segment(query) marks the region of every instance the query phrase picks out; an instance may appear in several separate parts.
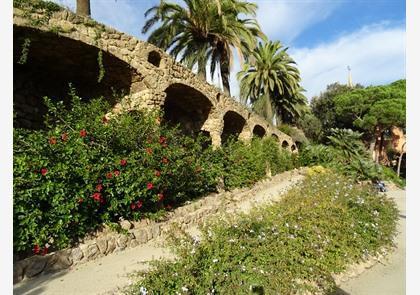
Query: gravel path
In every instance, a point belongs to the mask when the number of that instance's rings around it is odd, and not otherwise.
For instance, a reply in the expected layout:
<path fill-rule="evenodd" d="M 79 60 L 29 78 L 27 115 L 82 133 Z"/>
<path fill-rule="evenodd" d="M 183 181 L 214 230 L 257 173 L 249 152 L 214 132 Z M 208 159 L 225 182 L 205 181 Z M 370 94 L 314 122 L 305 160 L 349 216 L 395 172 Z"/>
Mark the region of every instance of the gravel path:
<path fill-rule="evenodd" d="M 405 278 L 406 270 L 405 256 L 406 252 L 406 248 L 405 244 L 406 238 L 406 222 L 405 191 L 396 189 L 388 192 L 388 196 L 394 199 L 396 202 L 400 211 L 400 217 L 398 225 L 398 230 L 399 234 L 396 238 L 397 249 L 392 253 L 390 255 L 387 260 L 382 263 L 377 263 L 371 268 L 365 271 L 359 276 L 348 281 L 339 286 L 339 289 L 336 295 L 344 295 L 348 294 L 353 295 L 401 295 L 406 294 Z"/>

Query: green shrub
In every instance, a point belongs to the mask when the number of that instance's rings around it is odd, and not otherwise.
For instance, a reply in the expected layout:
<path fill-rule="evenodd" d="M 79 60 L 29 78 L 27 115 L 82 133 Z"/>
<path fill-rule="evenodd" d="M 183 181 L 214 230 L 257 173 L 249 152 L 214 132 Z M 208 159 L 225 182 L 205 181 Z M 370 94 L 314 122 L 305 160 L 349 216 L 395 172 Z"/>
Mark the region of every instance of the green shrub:
<path fill-rule="evenodd" d="M 280 150 L 278 143 L 274 138 L 265 138 L 263 139 L 253 139 L 250 144 L 239 141 L 229 141 L 221 150 L 221 158 L 224 168 L 223 175 L 225 187 L 229 189 L 246 186 L 250 186 L 265 177 L 268 171 L 275 174 L 294 168 L 296 166 L 291 153 L 285 150 Z"/>
<path fill-rule="evenodd" d="M 391 246 L 396 230 L 397 210 L 394 202 L 382 195 L 378 195 L 368 187 L 356 185 L 352 180 L 334 173 L 319 173 L 309 177 L 298 187 L 288 192 L 279 203 L 254 210 L 248 215 L 212 222 L 203 228 L 200 242 L 185 234 L 173 230 L 172 243 L 178 257 L 175 262 L 165 261 L 156 261 L 151 271 L 139 274 L 138 282 L 126 291 L 128 295 L 146 291 L 150 294 L 249 294 L 251 290 L 261 290 L 260 294 L 298 294 L 303 291 L 329 293 L 335 288 L 332 274 L 344 271 L 347 265 L 360 260 L 384 247 Z"/>
<path fill-rule="evenodd" d="M 45 122 L 45 130 L 34 130 L 14 129 L 14 253 L 28 255 L 33 247 L 51 245 L 50 250 L 64 248 L 103 224 L 117 222 L 121 217 L 134 221 L 146 216 L 153 218 L 161 216 L 165 209 L 177 206 L 185 201 L 215 191 L 220 180 L 224 180 L 227 189 L 251 185 L 266 176 L 267 164 L 274 174 L 291 168 L 294 164 L 290 155 L 282 152 L 273 140 L 255 140 L 250 144 L 234 142 L 215 150 L 208 146 L 208 139 L 203 136 L 192 138 L 182 135 L 179 128 L 170 128 L 164 124 L 156 124 L 160 114 L 155 112 L 127 112 L 108 119 L 104 115 L 110 110 L 110 106 L 104 99 L 93 99 L 84 104 L 72 89 L 70 106 L 66 106 L 61 102 L 53 102 L 46 97 L 45 102 L 49 110 Z"/>
<path fill-rule="evenodd" d="M 331 129 L 330 132 L 331 135 L 327 137 L 330 141 L 330 145 L 309 145 L 300 151 L 299 158 L 299 162 L 301 166 L 323 165 L 336 170 L 355 179 L 362 180 L 373 180 L 383 179 L 392 181 L 402 187 L 403 182 L 392 170 L 375 163 L 370 157 L 360 138 L 362 134 L 348 129 Z"/>
<path fill-rule="evenodd" d="M 62 248 L 105 222 L 116 222 L 120 217 L 137 220 L 149 212 L 157 212 L 167 206 L 173 206 L 187 200 L 215 190 L 216 175 L 200 165 L 209 160 L 202 157 L 202 146 L 203 138 L 192 139 L 181 135 L 178 130 L 160 126 L 155 122 L 157 114 L 137 112 L 124 113 L 109 121 L 103 116 L 111 107 L 102 99 L 93 99 L 87 104 L 81 102 L 79 98 L 73 94 L 71 110 L 67 111 L 63 103 L 54 103 L 45 99 L 50 111 L 46 120 L 46 130 L 32 131 L 18 129 L 14 130 L 14 247 L 17 252 L 30 250 L 33 245 L 42 245 L 53 240 L 53 248 Z"/>

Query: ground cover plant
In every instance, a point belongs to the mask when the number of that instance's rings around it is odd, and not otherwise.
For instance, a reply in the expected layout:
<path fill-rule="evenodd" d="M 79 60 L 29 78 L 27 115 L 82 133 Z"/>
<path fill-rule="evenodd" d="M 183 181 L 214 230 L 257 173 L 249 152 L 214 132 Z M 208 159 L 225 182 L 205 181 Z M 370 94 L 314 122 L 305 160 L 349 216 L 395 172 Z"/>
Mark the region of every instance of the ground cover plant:
<path fill-rule="evenodd" d="M 332 274 L 342 272 L 349 263 L 356 262 L 384 247 L 390 247 L 395 233 L 398 214 L 395 203 L 383 195 L 379 195 L 368 186 L 355 184 L 353 180 L 318 166 L 310 169 L 307 178 L 298 186 L 287 193 L 281 201 L 273 205 L 255 209 L 250 214 L 214 221 L 203 227 L 201 240 L 194 239 L 185 233 L 174 231 L 171 244 L 179 258 L 175 261 L 157 261 L 151 271 L 139 274 L 138 281 L 126 290 L 127 294 L 298 294 L 305 292 L 329 294 L 335 287 Z"/>
<path fill-rule="evenodd" d="M 183 135 L 179 129 L 166 126 L 158 112 L 129 111 L 111 118 L 105 116 L 111 108 L 108 102 L 101 98 L 83 102 L 72 89 L 70 93 L 71 104 L 67 105 L 44 98 L 49 109 L 43 130 L 14 129 L 14 252 L 23 256 L 34 254 L 44 254 L 48 251 L 65 248 L 105 223 L 115 223 L 120 219 L 137 220 L 144 217 L 159 218 L 164 212 L 189 200 L 216 190 L 220 182 L 228 189 L 250 185 L 265 177 L 267 169 L 277 173 L 291 168 L 294 163 L 290 154 L 280 150 L 273 139 L 256 139 L 250 144 L 230 142 L 220 149 L 214 150 L 208 143 L 208 139 L 202 136 L 194 138 Z"/>

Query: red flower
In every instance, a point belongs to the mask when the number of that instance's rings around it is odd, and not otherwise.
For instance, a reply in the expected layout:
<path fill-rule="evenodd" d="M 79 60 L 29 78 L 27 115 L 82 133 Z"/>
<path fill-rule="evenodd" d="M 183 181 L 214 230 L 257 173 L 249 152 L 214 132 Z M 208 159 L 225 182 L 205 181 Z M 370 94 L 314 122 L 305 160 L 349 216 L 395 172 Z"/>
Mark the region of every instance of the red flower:
<path fill-rule="evenodd" d="M 86 137 L 87 135 L 87 133 L 85 129 L 82 129 L 79 134 L 80 134 L 81 137 Z"/>
<path fill-rule="evenodd" d="M 47 174 L 48 170 L 47 168 L 42 168 L 40 171 L 40 173 L 44 176 Z"/>
<path fill-rule="evenodd" d="M 138 200 L 136 203 L 136 205 L 138 209 L 142 207 L 143 203 L 141 200 Z"/>
<path fill-rule="evenodd" d="M 148 184 L 147 182 L 147 189 L 149 190 L 153 188 L 153 184 L 149 182 Z"/>
<path fill-rule="evenodd" d="M 163 163 L 166 164 L 170 161 L 165 157 L 163 157 L 162 160 Z"/>
<path fill-rule="evenodd" d="M 101 201 L 102 197 L 100 193 L 98 192 L 97 192 L 93 194 L 92 197 L 95 201 Z"/>
<path fill-rule="evenodd" d="M 163 193 L 160 193 L 156 196 L 158 196 L 158 200 L 161 201 L 165 198 L 164 197 Z"/>
<path fill-rule="evenodd" d="M 48 252 L 48 248 L 46 247 L 44 247 L 42 254 L 43 256 L 47 254 Z"/>
<path fill-rule="evenodd" d="M 101 192 L 103 188 L 102 184 L 98 184 L 97 186 L 96 184 L 96 190 L 97 192 Z"/>
<path fill-rule="evenodd" d="M 83 198 L 80 197 L 78 200 L 78 203 L 82 203 L 83 202 Z"/>
<path fill-rule="evenodd" d="M 33 250 L 34 254 L 38 254 L 40 252 L 40 248 L 39 245 L 35 244 Z"/>
<path fill-rule="evenodd" d="M 130 207 L 133 211 L 136 207 L 137 206 L 133 203 L 132 204 L 131 202 Z"/>
<path fill-rule="evenodd" d="M 49 144 L 54 145 L 58 142 L 57 141 L 55 137 L 50 137 L 49 140 Z"/>
<path fill-rule="evenodd" d="M 106 175 L 106 178 L 111 179 L 113 176 L 112 172 L 108 172 Z"/>
<path fill-rule="evenodd" d="M 63 133 L 61 136 L 61 140 L 64 142 L 68 140 L 68 134 L 67 133 Z"/>
<path fill-rule="evenodd" d="M 162 144 L 166 142 L 166 138 L 164 136 L 160 136 L 159 139 L 159 143 Z"/>
<path fill-rule="evenodd" d="M 161 176 L 161 172 L 157 170 L 155 170 L 155 174 L 154 172 L 155 176 L 160 177 Z"/>
<path fill-rule="evenodd" d="M 119 176 L 120 175 L 120 171 L 118 170 L 114 170 L 114 174 L 115 176 Z"/>
<path fill-rule="evenodd" d="M 126 166 L 127 164 L 127 160 L 126 159 L 122 159 L 121 161 L 120 159 L 120 165 L 122 166 Z"/>
<path fill-rule="evenodd" d="M 146 153 L 150 155 L 152 154 L 152 149 L 150 148 L 146 148 Z"/>

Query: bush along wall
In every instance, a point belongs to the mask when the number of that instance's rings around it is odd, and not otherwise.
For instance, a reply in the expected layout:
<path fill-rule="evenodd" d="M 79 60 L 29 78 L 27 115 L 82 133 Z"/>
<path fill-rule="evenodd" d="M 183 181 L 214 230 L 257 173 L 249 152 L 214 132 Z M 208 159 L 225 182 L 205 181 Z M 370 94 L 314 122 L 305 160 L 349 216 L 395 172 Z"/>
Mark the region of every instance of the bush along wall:
<path fill-rule="evenodd" d="M 366 185 L 358 185 L 351 179 L 319 166 L 309 170 L 308 175 L 301 185 L 289 191 L 279 203 L 255 209 L 247 215 L 216 220 L 202 227 L 202 236 L 199 241 L 185 233 L 174 231 L 170 243 L 174 248 L 178 257 L 176 261 L 157 261 L 151 271 L 139 273 L 137 283 L 125 290 L 127 294 L 300 294 L 331 294 L 335 286 L 333 275 L 344 271 L 347 265 L 364 259 L 377 251 L 391 247 L 396 230 L 398 211 L 394 202 L 382 195 L 379 195 Z"/>
<path fill-rule="evenodd" d="M 14 253 L 21 257 L 37 254 L 42 254 L 69 246 L 104 223 L 117 222 L 121 217 L 130 220 L 138 220 L 144 217 L 157 218 L 165 211 L 190 199 L 215 191 L 219 182 L 223 180 L 227 189 L 250 185 L 266 176 L 265 172 L 267 168 L 276 173 L 292 168 L 296 162 L 288 152 L 280 150 L 272 139 L 255 140 L 250 144 L 230 142 L 220 149 L 205 148 L 207 139 L 203 137 L 192 138 L 182 135 L 178 128 L 170 128 L 160 121 L 160 113 L 131 111 L 109 119 L 105 116 L 111 106 L 103 99 L 94 99 L 83 103 L 72 89 L 70 106 L 44 98 L 49 110 L 45 122 L 46 129 L 40 130 L 14 129 L 14 221 Z"/>

